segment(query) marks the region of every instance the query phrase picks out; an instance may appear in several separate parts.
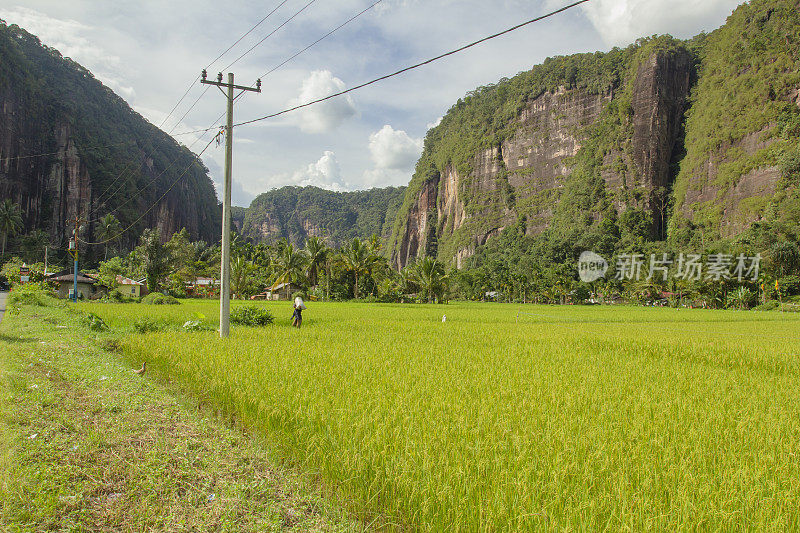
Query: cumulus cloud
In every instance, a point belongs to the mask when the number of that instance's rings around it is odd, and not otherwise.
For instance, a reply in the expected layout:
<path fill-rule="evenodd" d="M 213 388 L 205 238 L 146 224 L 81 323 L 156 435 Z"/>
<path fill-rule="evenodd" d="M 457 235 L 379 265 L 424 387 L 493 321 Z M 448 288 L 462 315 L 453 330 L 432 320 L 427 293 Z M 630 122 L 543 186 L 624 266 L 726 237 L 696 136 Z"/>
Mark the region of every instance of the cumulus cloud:
<path fill-rule="evenodd" d="M 325 151 L 323 155 L 317 162 L 309 164 L 304 168 L 294 172 L 290 179 L 291 183 L 301 186 L 315 186 L 326 189 L 336 191 L 343 191 L 347 189 L 346 183 L 343 180 L 340 167 L 335 155 L 333 151 Z"/>
<path fill-rule="evenodd" d="M 345 121 L 358 113 L 350 95 L 345 95 L 300 110 L 294 115 L 296 123 L 304 132 L 313 133 L 321 133 L 335 129 Z M 302 104 L 340 92 L 346 89 L 345 83 L 327 70 L 319 70 L 311 73 L 303 82 L 298 97 L 290 101 L 290 107 Z"/>
<path fill-rule="evenodd" d="M 742 0 L 705 0 L 701 3 L 694 0 L 597 0 L 582 5 L 582 9 L 603 39 L 608 45 L 625 46 L 638 38 L 655 34 L 671 33 L 680 37 L 692 36 L 709 27 L 714 27 L 723 23 L 726 17 Z M 550 0 L 549 5 L 562 4 L 556 0 Z"/>
<path fill-rule="evenodd" d="M 413 168 L 422 151 L 422 139 L 412 139 L 404 130 L 395 130 L 389 125 L 384 125 L 382 129 L 370 135 L 368 145 L 371 157 L 377 168 L 382 169 L 409 170 Z"/>
<path fill-rule="evenodd" d="M 409 182 L 414 166 L 421 153 L 423 145 L 422 139 L 415 139 L 411 137 L 403 130 L 396 130 L 389 125 L 384 125 L 382 129 L 370 135 L 368 147 L 374 168 L 365 171 L 362 178 L 364 185 L 381 187 L 393 185 L 405 185 Z"/>

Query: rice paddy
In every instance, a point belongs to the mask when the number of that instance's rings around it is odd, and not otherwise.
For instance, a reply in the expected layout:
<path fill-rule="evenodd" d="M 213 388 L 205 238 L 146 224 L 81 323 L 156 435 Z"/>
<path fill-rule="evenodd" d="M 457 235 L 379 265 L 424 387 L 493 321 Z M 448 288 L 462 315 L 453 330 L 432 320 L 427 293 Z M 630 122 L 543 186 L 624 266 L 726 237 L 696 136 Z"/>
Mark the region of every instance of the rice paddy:
<path fill-rule="evenodd" d="M 289 464 L 316 473 L 346 501 L 356 516 L 399 528 L 460 531 L 515 531 L 537 529 L 797 529 L 800 522 L 800 315 L 775 312 L 746 312 L 627 307 L 560 307 L 457 303 L 441 306 L 311 302 L 300 331 L 289 326 L 291 307 L 285 302 L 260 303 L 278 316 L 274 325 L 263 328 L 234 327 L 230 339 L 219 339 L 215 332 L 163 331 L 137 335 L 130 324 L 144 316 L 178 325 L 202 315 L 210 325 L 216 321 L 216 303 L 184 301 L 183 305 L 78 304 L 100 315 L 112 330 L 132 330 L 122 341 L 122 350 L 133 366 L 144 360 L 155 375 L 183 382 L 195 395 L 234 415 L 245 425 L 267 436 Z"/>

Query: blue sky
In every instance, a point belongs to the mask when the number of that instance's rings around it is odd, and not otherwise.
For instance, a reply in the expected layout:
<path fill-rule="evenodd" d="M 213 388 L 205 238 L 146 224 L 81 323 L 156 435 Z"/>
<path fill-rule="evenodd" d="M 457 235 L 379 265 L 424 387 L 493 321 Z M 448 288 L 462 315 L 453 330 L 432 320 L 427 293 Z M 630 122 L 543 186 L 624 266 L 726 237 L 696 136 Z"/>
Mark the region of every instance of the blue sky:
<path fill-rule="evenodd" d="M 739 0 L 594 0 L 584 5 L 442 61 L 328 103 L 235 130 L 233 204 L 247 205 L 256 194 L 283 185 L 316 185 L 341 191 L 408 183 L 426 131 L 460 97 L 472 89 L 530 68 L 549 56 L 607 49 L 628 44 L 640 36 L 668 33 L 683 38 L 720 27 Z M 154 124 L 160 124 L 201 69 L 280 3 L 197 0 L 119 2 L 104 0 L 1 0 L 0 19 L 16 23 L 85 66 Z M 261 116 L 368 80 L 457 47 L 566 4 L 569 0 L 383 0 L 378 6 L 263 80 L 263 94 L 246 94 L 236 106 L 236 122 Z M 371 4 L 374 0 L 317 0 L 302 13 L 231 68 L 238 83 L 246 84 Z M 199 82 L 163 128 L 177 133 L 207 127 L 224 111 L 224 99 L 216 89 L 208 91 L 180 124 L 176 122 L 203 90 Z M 309 0 L 290 0 L 209 70 L 210 77 L 302 8 Z M 213 145 L 203 157 L 216 183 L 221 180 L 224 152 Z M 192 135 L 176 137 L 197 151 L 207 142 Z"/>

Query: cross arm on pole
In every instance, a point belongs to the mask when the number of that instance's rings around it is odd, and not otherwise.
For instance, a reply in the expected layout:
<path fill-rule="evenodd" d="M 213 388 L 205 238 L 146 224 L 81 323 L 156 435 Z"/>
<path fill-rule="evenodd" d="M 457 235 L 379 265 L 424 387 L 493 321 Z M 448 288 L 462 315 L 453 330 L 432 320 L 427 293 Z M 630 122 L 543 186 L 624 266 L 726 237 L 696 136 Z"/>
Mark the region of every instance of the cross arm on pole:
<path fill-rule="evenodd" d="M 232 87 L 232 88 L 241 90 L 246 91 L 256 92 L 261 93 L 261 80 L 259 79 L 257 80 L 255 88 L 251 87 L 232 84 L 222 82 L 220 78 L 216 81 L 210 81 L 206 79 L 205 71 L 203 71 L 203 75 L 201 81 L 202 84 L 212 85 L 215 86 L 228 88 Z"/>

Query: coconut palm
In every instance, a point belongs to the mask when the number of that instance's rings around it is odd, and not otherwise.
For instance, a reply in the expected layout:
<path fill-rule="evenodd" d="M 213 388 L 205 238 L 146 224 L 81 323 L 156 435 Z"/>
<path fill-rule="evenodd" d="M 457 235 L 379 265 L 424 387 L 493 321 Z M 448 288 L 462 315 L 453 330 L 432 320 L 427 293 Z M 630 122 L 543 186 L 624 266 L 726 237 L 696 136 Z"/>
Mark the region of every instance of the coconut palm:
<path fill-rule="evenodd" d="M 341 258 L 345 270 L 353 273 L 355 277 L 354 292 L 354 298 L 358 299 L 358 284 L 359 276 L 369 273 L 371 259 L 371 255 L 368 249 L 360 239 L 356 238 L 346 244 L 342 251 Z"/>
<path fill-rule="evenodd" d="M 0 234 L 2 234 L 2 251 L 0 251 L 0 257 L 4 257 L 7 238 L 10 235 L 14 235 L 23 228 L 23 222 L 19 207 L 13 203 L 10 199 L 5 199 L 0 205 Z"/>
<path fill-rule="evenodd" d="M 98 235 L 101 240 L 105 242 L 104 248 L 104 260 L 107 260 L 108 243 L 117 241 L 121 232 L 121 226 L 119 220 L 112 214 L 108 214 L 100 220 L 98 224 Z"/>
<path fill-rule="evenodd" d="M 287 299 L 288 297 L 288 285 L 293 282 L 297 284 L 303 279 L 307 260 L 306 256 L 299 251 L 295 250 L 293 246 L 287 243 L 286 245 L 281 247 L 280 253 L 276 259 L 276 266 L 277 276 L 275 282 L 276 284 L 285 283 Z"/>
<path fill-rule="evenodd" d="M 239 255 L 232 259 L 231 264 L 231 276 L 230 278 L 231 288 L 235 298 L 242 298 L 249 288 L 253 279 L 253 275 L 256 269 L 255 265 L 250 261 L 246 260 L 243 256 Z"/>
<path fill-rule="evenodd" d="M 447 278 L 443 264 L 436 260 L 429 257 L 425 257 L 413 266 L 414 279 L 420 290 L 422 296 L 430 303 L 435 299 L 442 299 L 447 289 Z"/>
<path fill-rule="evenodd" d="M 326 263 L 330 250 L 322 239 L 314 236 L 307 238 L 305 252 L 308 263 L 307 271 L 308 281 L 311 286 L 316 286 L 318 282 L 319 271 Z"/>

